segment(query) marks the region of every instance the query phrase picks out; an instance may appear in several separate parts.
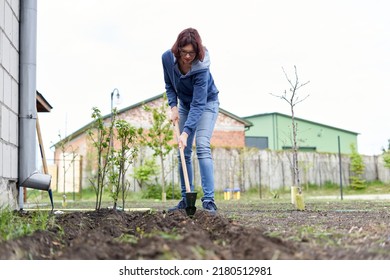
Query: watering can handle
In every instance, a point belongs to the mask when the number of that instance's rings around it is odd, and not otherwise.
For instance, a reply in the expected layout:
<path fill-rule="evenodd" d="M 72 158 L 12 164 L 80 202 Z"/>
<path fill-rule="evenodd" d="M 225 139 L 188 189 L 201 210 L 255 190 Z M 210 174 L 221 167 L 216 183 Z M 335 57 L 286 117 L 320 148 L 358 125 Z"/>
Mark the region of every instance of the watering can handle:
<path fill-rule="evenodd" d="M 189 181 L 187 168 L 185 160 L 184 152 L 184 148 L 183 147 L 179 147 L 180 155 L 182 166 L 186 190 L 186 192 L 191 192 L 190 185 Z M 177 139 L 177 143 L 179 143 L 180 130 L 179 129 L 178 121 L 175 121 L 174 125 L 175 129 L 176 139 Z"/>

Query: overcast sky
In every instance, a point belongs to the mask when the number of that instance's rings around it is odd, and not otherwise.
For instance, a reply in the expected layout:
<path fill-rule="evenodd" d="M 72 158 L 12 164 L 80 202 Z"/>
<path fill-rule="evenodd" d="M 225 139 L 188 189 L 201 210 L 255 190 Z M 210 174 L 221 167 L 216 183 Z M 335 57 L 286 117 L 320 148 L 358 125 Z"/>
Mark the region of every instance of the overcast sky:
<path fill-rule="evenodd" d="M 47 159 L 52 158 L 51 145 L 59 140 L 58 134 L 68 135 L 91 121 L 92 107 L 96 106 L 105 114 L 110 113 L 111 93 L 116 87 L 121 95 L 121 103 L 116 106 L 120 109 L 165 92 L 161 59 L 162 53 L 171 47 L 180 31 L 190 26 L 198 30 L 211 56 L 211 70 L 220 93 L 220 107 L 240 117 L 275 112 L 290 114 L 290 108 L 286 102 L 271 95 L 281 93 L 289 87 L 281 67 L 293 78 L 295 64 L 301 82 L 311 81 L 298 92 L 300 96 L 310 96 L 294 108 L 297 117 L 359 133 L 358 148 L 360 153 L 368 155 L 380 154 L 390 138 L 390 112 L 389 108 L 390 82 L 390 0 L 272 0 L 231 0 L 217 1 L 203 0 L 191 1 L 169 0 L 38 0 L 37 89 L 53 107 L 52 113 L 39 115 Z"/>

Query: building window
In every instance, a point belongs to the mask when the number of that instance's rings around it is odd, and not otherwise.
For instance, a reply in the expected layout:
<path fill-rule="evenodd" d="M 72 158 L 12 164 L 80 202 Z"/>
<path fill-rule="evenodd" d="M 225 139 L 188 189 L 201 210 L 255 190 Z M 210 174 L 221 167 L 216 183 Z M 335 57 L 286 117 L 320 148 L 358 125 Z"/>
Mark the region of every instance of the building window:
<path fill-rule="evenodd" d="M 298 147 L 298 149 L 299 151 L 314 152 L 316 151 L 316 147 L 308 146 L 302 146 Z M 285 150 L 292 150 L 292 146 L 283 146 L 282 149 Z"/>
<path fill-rule="evenodd" d="M 246 136 L 245 139 L 245 145 L 248 147 L 254 147 L 260 149 L 267 149 L 269 148 L 268 143 L 268 137 L 262 137 Z"/>

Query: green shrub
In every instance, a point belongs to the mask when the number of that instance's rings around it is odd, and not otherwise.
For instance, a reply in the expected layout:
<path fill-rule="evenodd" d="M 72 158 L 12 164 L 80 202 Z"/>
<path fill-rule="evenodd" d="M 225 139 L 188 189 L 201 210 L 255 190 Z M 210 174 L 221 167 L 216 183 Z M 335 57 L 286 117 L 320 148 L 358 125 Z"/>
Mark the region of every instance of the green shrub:
<path fill-rule="evenodd" d="M 142 190 L 142 196 L 140 196 L 144 199 L 160 199 L 161 197 L 162 191 L 162 187 L 159 185 L 148 185 L 147 187 Z"/>
<path fill-rule="evenodd" d="M 354 144 L 351 144 L 351 153 L 350 157 L 351 161 L 350 172 L 351 170 L 350 181 L 350 187 L 353 189 L 362 189 L 366 188 L 365 181 L 362 177 L 363 173 L 364 173 L 365 167 L 364 162 L 362 156 L 358 153 Z"/>
<path fill-rule="evenodd" d="M 180 199 L 181 197 L 181 190 L 179 186 L 177 185 L 174 186 L 173 191 L 172 189 L 172 185 L 168 185 L 170 186 L 167 186 L 166 193 L 167 195 L 167 199 L 172 199 L 172 192 L 173 194 L 173 199 Z"/>

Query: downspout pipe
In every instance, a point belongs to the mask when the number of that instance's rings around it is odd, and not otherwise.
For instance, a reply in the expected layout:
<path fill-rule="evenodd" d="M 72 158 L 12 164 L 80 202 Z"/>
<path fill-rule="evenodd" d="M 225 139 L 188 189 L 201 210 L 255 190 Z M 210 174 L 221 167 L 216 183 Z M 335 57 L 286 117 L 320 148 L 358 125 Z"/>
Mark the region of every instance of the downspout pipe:
<path fill-rule="evenodd" d="M 36 64 L 37 42 L 37 0 L 22 0 L 20 3 L 20 56 L 19 75 L 20 79 L 19 90 L 19 170 L 18 178 L 19 190 L 19 208 L 23 209 L 24 198 L 23 189 L 21 185 L 36 169 L 36 156 L 37 152 L 36 127 L 37 112 L 36 105 Z"/>

